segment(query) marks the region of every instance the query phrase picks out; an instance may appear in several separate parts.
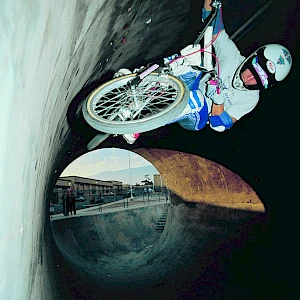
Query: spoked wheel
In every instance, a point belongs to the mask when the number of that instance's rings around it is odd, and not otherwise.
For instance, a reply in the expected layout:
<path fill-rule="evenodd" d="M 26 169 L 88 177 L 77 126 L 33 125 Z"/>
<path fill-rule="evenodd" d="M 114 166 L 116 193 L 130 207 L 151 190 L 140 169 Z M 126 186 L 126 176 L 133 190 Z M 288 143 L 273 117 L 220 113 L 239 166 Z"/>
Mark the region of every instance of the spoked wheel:
<path fill-rule="evenodd" d="M 84 102 L 82 109 L 84 118 L 90 126 L 102 132 L 113 134 L 123 134 L 149 131 L 157 128 L 163 126 L 177 117 L 183 111 L 187 104 L 189 96 L 188 88 L 185 83 L 178 78 L 170 75 L 163 75 L 156 73 L 152 73 L 146 77 L 142 81 L 134 90 L 127 86 L 127 82 L 135 77 L 136 73 L 116 78 L 100 86 L 90 94 Z"/>

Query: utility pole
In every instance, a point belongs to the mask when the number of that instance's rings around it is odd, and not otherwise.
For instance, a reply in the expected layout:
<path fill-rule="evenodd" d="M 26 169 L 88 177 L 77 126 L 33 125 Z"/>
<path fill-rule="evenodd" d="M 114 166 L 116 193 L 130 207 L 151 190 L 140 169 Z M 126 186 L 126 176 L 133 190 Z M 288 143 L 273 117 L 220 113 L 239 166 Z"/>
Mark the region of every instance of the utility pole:
<path fill-rule="evenodd" d="M 133 198 L 132 186 L 131 171 L 130 156 L 130 151 L 128 150 L 127 149 L 129 161 L 129 172 L 130 176 L 129 174 L 130 179 L 129 177 L 130 181 L 130 191 L 131 197 L 130 196 L 131 201 L 134 197 Z"/>

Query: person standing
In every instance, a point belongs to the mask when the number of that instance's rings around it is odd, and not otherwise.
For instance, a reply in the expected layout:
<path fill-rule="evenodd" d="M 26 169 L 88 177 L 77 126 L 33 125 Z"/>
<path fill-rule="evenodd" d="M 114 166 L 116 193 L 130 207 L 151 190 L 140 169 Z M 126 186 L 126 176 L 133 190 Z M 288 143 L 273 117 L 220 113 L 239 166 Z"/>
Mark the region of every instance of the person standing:
<path fill-rule="evenodd" d="M 70 211 L 70 201 L 71 203 L 70 196 L 70 192 L 71 191 L 67 190 L 66 195 L 66 211 L 65 215 L 68 216 Z"/>
<path fill-rule="evenodd" d="M 74 212 L 74 215 L 76 215 L 76 211 L 75 198 L 74 190 L 71 187 L 70 192 L 70 212 L 72 216 L 72 212 Z"/>

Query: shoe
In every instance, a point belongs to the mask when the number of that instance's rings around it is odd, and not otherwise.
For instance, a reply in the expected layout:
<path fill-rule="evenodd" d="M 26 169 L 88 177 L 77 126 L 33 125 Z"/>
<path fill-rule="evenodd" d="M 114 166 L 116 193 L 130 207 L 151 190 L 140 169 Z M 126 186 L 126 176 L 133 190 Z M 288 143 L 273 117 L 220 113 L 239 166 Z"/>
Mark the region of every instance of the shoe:
<path fill-rule="evenodd" d="M 137 139 L 140 135 L 140 133 L 133 133 L 131 134 L 123 134 L 123 138 L 125 139 L 128 144 L 133 144 Z"/>
<path fill-rule="evenodd" d="M 115 78 L 131 74 L 133 73 L 128 69 L 124 68 L 121 68 L 120 70 L 116 72 L 113 76 L 113 78 Z"/>

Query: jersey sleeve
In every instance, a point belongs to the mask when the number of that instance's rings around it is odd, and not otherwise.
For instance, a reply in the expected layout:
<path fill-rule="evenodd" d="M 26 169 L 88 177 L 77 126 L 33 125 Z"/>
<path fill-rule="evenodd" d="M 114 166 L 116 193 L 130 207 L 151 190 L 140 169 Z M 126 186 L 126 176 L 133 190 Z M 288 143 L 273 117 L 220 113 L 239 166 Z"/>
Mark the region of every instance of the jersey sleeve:
<path fill-rule="evenodd" d="M 253 91 L 241 91 L 239 94 L 239 99 L 232 105 L 225 109 L 226 112 L 232 117 L 238 120 L 242 117 L 250 112 L 254 109 L 257 104 L 259 100 L 259 92 L 260 91 L 257 90 Z"/>
<path fill-rule="evenodd" d="M 236 58 L 239 57 L 239 62 L 243 62 L 244 58 L 235 44 L 229 37 L 226 31 L 227 30 L 222 30 L 217 37 L 214 43 L 213 44 L 215 50 L 215 54 L 217 58 L 217 63 L 218 63 L 222 66 L 220 69 L 220 76 L 222 79 L 222 69 L 226 69 L 234 68 L 234 70 L 237 66 L 231 64 L 231 56 L 236 62 Z"/>

